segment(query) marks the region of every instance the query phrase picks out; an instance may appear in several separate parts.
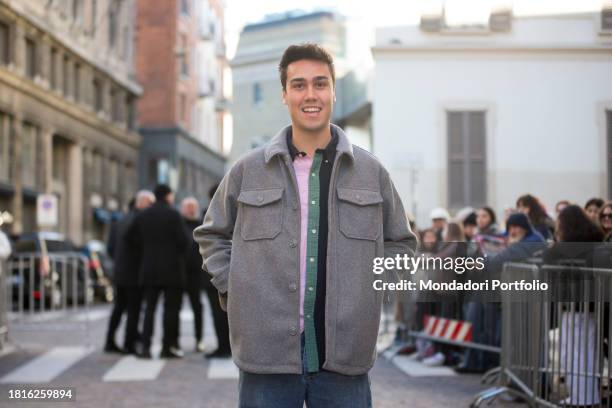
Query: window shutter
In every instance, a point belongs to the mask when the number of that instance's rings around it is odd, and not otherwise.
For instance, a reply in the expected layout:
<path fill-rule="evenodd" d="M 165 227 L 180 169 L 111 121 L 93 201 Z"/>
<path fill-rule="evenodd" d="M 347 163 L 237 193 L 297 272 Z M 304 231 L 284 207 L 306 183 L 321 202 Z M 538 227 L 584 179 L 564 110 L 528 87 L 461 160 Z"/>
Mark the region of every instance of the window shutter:
<path fill-rule="evenodd" d="M 486 202 L 486 137 L 485 112 L 479 111 L 467 111 L 463 112 L 447 112 L 448 152 L 448 205 L 452 208 L 457 208 L 469 205 L 474 206 L 483 206 Z"/>

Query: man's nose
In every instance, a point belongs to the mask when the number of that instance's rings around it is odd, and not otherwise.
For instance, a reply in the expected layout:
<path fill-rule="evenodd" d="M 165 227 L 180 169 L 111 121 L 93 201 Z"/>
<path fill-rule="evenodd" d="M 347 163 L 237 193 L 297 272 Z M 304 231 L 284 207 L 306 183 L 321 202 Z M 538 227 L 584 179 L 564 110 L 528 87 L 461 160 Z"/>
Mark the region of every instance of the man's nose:
<path fill-rule="evenodd" d="M 316 99 L 316 97 L 315 90 L 313 85 L 309 85 L 308 87 L 307 85 L 306 98 L 307 99 Z"/>

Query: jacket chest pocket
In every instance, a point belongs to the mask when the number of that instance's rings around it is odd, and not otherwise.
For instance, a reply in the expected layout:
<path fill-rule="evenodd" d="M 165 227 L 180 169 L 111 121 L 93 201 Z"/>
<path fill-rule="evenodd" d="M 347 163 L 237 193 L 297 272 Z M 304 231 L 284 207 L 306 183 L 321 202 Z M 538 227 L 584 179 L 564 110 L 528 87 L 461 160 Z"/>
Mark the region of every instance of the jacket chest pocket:
<path fill-rule="evenodd" d="M 241 191 L 237 200 L 240 204 L 241 217 L 241 236 L 244 240 L 273 239 L 281 232 L 282 224 L 283 209 L 282 200 L 283 188 L 276 188 L 274 189 L 265 189 L 259 190 Z"/>
<path fill-rule="evenodd" d="M 382 223 L 382 211 L 381 204 L 383 201 L 381 194 L 375 191 L 346 188 L 337 188 L 338 199 L 339 225 L 340 230 L 345 236 L 349 238 L 369 240 L 377 240 L 380 234 Z"/>

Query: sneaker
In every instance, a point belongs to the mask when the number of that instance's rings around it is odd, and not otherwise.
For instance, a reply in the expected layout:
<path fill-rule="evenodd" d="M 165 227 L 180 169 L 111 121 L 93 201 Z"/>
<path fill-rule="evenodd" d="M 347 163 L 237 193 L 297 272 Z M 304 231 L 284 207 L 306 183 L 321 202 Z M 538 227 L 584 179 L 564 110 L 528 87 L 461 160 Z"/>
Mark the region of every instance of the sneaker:
<path fill-rule="evenodd" d="M 436 353 L 430 357 L 423 359 L 422 363 L 425 365 L 429 367 L 438 367 L 444 365 L 445 359 L 445 357 L 443 353 L 439 352 L 437 353 Z"/>
<path fill-rule="evenodd" d="M 200 353 L 205 351 L 204 341 L 197 341 L 196 344 L 195 351 Z"/>
<path fill-rule="evenodd" d="M 416 351 L 411 354 L 410 354 L 406 357 L 407 359 L 417 361 L 415 360 L 420 360 L 420 352 L 418 351 Z"/>

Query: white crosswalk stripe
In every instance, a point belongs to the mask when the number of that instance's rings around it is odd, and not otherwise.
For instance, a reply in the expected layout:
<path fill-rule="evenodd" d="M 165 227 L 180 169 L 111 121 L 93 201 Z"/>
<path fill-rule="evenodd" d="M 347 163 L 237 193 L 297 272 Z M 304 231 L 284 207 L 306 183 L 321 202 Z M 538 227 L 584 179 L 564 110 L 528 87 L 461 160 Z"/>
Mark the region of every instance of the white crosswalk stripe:
<path fill-rule="evenodd" d="M 103 377 L 103 381 L 107 382 L 130 381 L 149 381 L 156 380 L 167 361 L 157 357 L 161 349 L 161 345 L 157 344 L 152 347 L 151 351 L 154 359 L 141 359 L 134 356 L 127 356 L 122 358 L 107 371 Z"/>
<path fill-rule="evenodd" d="M 210 359 L 209 364 L 207 375 L 208 379 L 239 379 L 239 372 L 238 368 L 234 363 L 230 357 L 226 359 Z"/>
<path fill-rule="evenodd" d="M 0 383 L 46 383 L 51 381 L 80 360 L 85 357 L 93 351 L 93 349 L 84 347 L 55 347 L 42 355 L 33 359 L 12 371 L 0 379 Z"/>
<path fill-rule="evenodd" d="M 391 361 L 396 367 L 411 377 L 440 377 L 457 376 L 456 372 L 452 369 L 448 367 L 429 367 L 418 361 L 415 361 L 406 356 L 395 355 Z"/>

